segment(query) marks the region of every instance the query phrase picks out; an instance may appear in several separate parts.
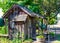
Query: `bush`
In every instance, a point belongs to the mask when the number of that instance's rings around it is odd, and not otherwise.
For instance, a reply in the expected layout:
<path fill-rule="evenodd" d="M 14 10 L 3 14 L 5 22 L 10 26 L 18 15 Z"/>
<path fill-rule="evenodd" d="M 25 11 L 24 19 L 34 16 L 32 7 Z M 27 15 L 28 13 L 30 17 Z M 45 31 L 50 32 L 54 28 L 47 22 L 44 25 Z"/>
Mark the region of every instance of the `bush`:
<path fill-rule="evenodd" d="M 8 32 L 8 28 L 6 26 L 2 26 L 1 28 L 0 26 L 0 34 L 7 34 Z"/>
<path fill-rule="evenodd" d="M 56 34 L 54 32 L 50 32 L 49 35 L 54 36 Z"/>

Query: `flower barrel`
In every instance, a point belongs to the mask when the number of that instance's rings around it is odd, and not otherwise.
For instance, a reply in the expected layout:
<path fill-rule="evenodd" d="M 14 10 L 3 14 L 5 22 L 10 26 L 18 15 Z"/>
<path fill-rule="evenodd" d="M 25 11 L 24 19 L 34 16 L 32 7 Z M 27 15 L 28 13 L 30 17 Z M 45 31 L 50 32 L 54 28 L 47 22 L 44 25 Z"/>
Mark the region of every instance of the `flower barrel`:
<path fill-rule="evenodd" d="M 37 36 L 36 40 L 41 43 L 45 43 L 45 39 L 43 35 L 39 35 L 41 36 Z"/>

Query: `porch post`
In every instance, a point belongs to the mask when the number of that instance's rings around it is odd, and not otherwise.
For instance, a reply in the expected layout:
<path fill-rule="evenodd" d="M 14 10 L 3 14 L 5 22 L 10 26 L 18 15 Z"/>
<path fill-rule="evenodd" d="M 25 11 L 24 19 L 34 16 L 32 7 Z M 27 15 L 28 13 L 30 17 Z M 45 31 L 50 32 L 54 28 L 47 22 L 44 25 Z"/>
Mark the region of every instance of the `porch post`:
<path fill-rule="evenodd" d="M 24 27 L 24 39 L 27 39 L 28 37 L 28 33 L 27 24 L 25 22 Z"/>
<path fill-rule="evenodd" d="M 13 39 L 12 32 L 13 32 L 10 26 L 10 18 L 8 18 L 8 36 L 11 41 Z"/>
<path fill-rule="evenodd" d="M 6 32 L 6 18 L 4 18 L 5 26 L 5 34 Z"/>
<path fill-rule="evenodd" d="M 8 24 L 6 21 L 6 18 L 4 18 L 5 28 L 4 27 L 5 31 L 5 35 L 7 32 L 7 30 L 8 26 L 7 28 Z"/>

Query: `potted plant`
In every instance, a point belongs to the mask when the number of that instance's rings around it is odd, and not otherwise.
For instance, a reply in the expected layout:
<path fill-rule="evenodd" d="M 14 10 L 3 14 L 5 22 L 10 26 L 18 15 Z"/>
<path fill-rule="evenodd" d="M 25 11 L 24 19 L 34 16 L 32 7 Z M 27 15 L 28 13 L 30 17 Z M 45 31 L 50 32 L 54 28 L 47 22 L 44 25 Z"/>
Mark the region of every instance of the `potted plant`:
<path fill-rule="evenodd" d="M 36 39 L 38 40 L 36 41 L 45 42 L 45 39 L 43 35 L 40 35 L 39 37 L 38 35 Z"/>
<path fill-rule="evenodd" d="M 23 43 L 32 43 L 32 39 L 26 39 L 28 40 L 24 40 Z"/>

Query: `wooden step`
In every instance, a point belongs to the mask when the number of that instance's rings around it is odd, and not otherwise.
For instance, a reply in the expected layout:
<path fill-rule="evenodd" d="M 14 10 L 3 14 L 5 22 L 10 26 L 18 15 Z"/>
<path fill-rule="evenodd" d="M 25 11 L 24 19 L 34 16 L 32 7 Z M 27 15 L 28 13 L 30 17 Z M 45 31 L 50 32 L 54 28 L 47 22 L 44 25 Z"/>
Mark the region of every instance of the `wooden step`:
<path fill-rule="evenodd" d="M 0 34 L 0 37 L 8 37 L 8 34 Z"/>

